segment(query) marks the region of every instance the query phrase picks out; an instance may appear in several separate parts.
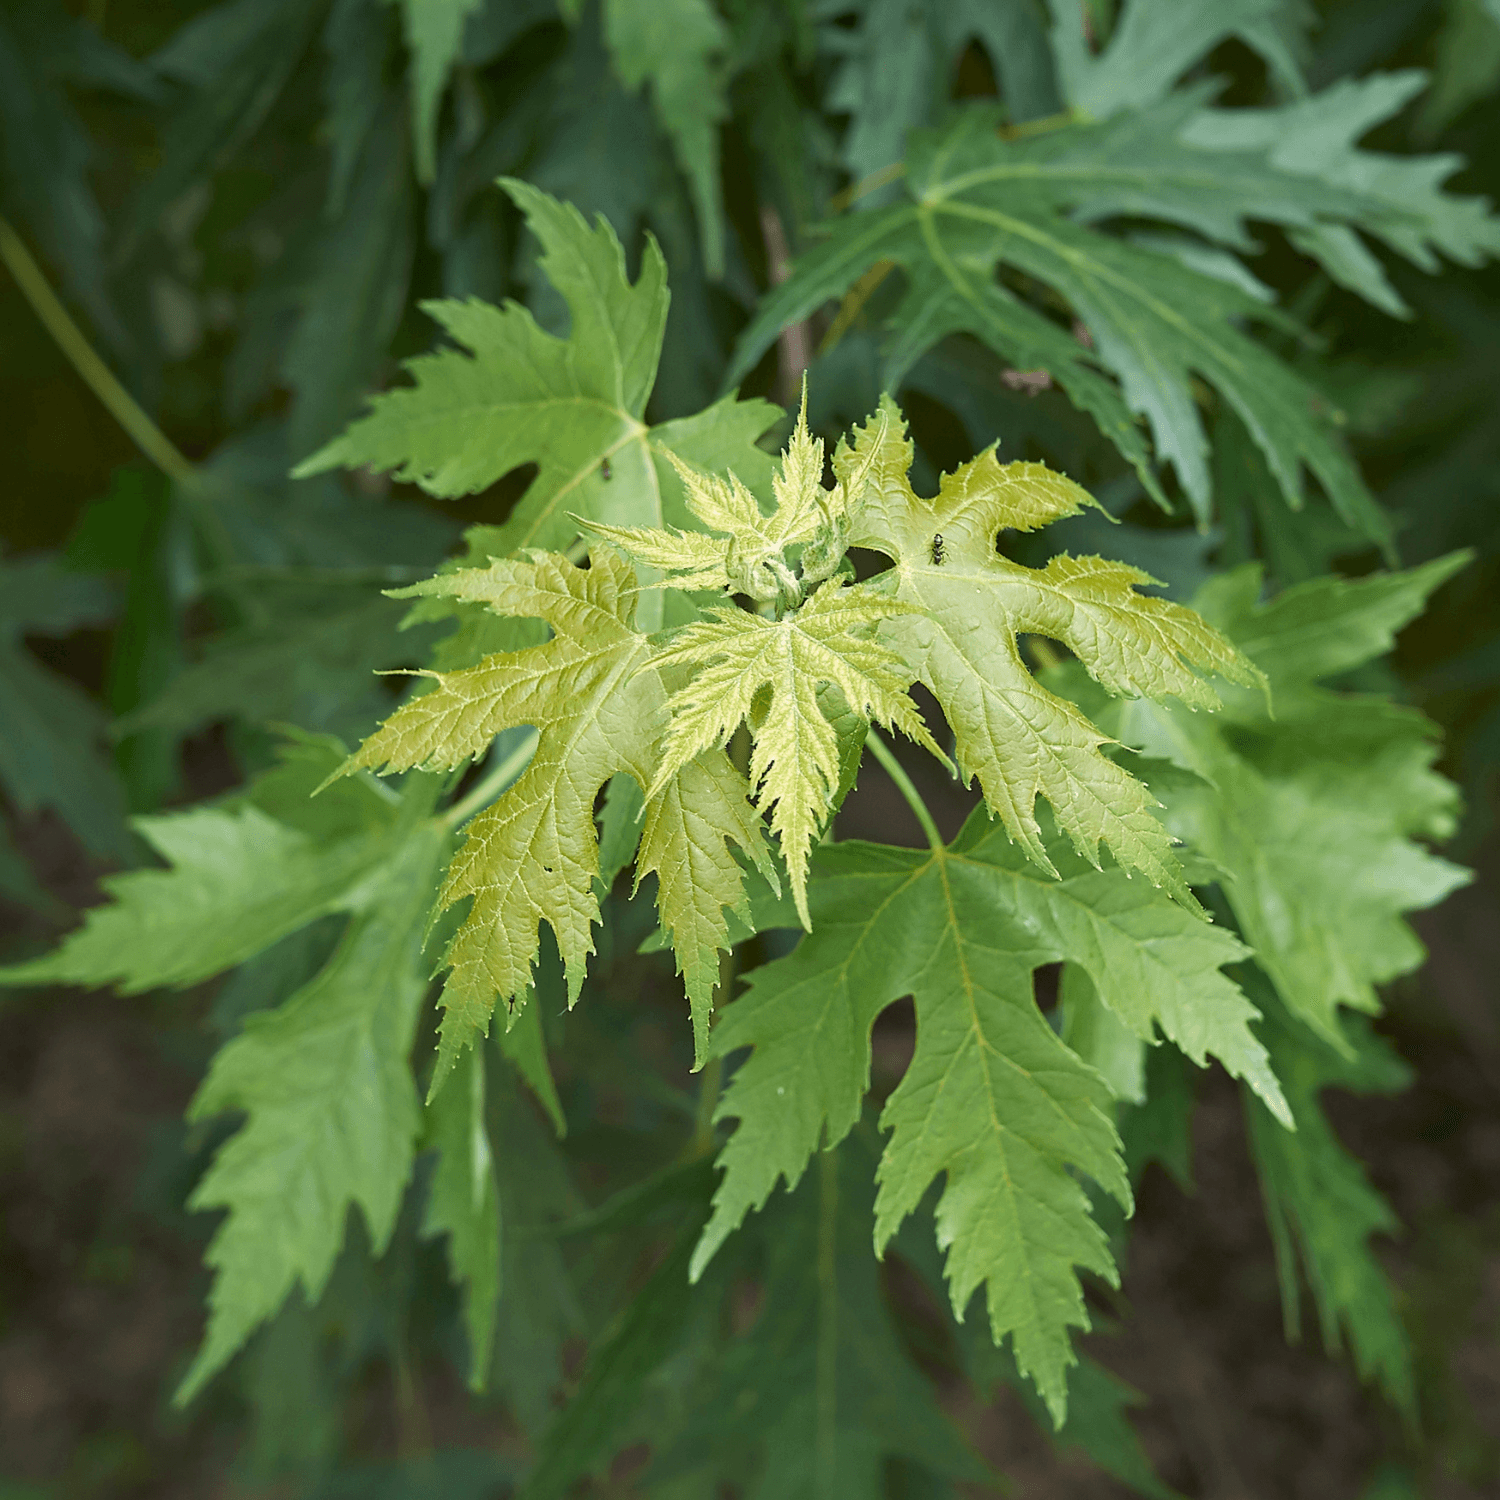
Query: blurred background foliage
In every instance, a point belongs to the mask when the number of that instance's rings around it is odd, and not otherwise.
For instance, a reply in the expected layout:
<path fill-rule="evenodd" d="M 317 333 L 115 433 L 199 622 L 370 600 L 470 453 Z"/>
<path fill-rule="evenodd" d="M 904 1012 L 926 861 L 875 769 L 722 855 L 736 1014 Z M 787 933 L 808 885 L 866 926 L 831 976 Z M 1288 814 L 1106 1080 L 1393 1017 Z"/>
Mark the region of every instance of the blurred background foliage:
<path fill-rule="evenodd" d="M 455 505 L 380 479 L 286 478 L 433 338 L 423 297 L 517 298 L 553 329 L 565 318 L 495 177 L 514 174 L 609 220 L 634 262 L 650 229 L 671 266 L 672 305 L 652 421 L 695 412 L 722 387 L 738 334 L 827 218 L 884 194 L 906 133 L 970 98 L 996 96 L 1016 121 L 1056 108 L 1043 11 L 1024 0 L 293 0 L 4 0 L 0 24 L 0 394 L 7 471 L 0 523 L 0 882 L 8 954 L 36 950 L 96 896 L 99 875 L 147 859 L 126 816 L 222 792 L 270 762 L 277 723 L 355 738 L 392 699 L 374 670 L 415 664 L 431 644 L 378 589 L 430 573 L 469 522 L 502 517 L 521 475 Z M 458 1306 L 415 1195 L 383 1259 L 352 1241 L 321 1304 L 289 1307 L 203 1400 L 184 1414 L 166 1404 L 197 1338 L 207 1223 L 182 1207 L 223 1126 L 183 1126 L 182 1108 L 214 1047 L 328 948 L 318 925 L 214 987 L 131 1000 L 26 994 L 0 1010 L 0 1497 L 247 1494 L 385 1497 L 504 1495 L 541 1452 L 528 1494 L 561 1494 L 589 1467 L 596 1495 L 717 1496 L 749 1437 L 723 1419 L 798 1383 L 813 1334 L 787 1271 L 812 1252 L 805 1189 L 761 1215 L 692 1306 L 675 1306 L 683 1214 L 702 1186 L 668 1170 L 691 1113 L 672 976 L 617 902 L 588 1005 L 571 1016 L 559 1080 L 571 1132 L 559 1146 L 495 1056 L 491 1121 L 507 1162 L 501 1337 L 488 1395 L 464 1392 Z M 855 1231 L 872 1331 L 873 1410 L 897 1413 L 880 1469 L 888 1495 L 929 1495 L 916 1462 L 935 1443 L 892 1371 L 920 1370 L 978 1447 L 1028 1497 L 1120 1494 L 1450 1496 L 1500 1494 L 1500 1027 L 1494 837 L 1500 761 L 1500 282 L 1493 268 L 1386 266 L 1401 320 L 1371 307 L 1269 233 L 1253 268 L 1314 335 L 1276 345 L 1347 414 L 1347 436 L 1410 565 L 1468 546 L 1478 554 L 1365 685 L 1395 688 L 1440 721 L 1468 809 L 1457 847 L 1482 880 L 1426 922 L 1434 964 L 1398 988 L 1384 1029 L 1415 1067 L 1416 1087 L 1389 1099 L 1334 1103 L 1333 1116 L 1407 1226 L 1388 1256 L 1417 1358 L 1421 1428 L 1405 1431 L 1344 1365 L 1282 1342 L 1273 1264 L 1233 1098 L 1207 1085 L 1197 1113 L 1197 1196 L 1149 1174 L 1123 1297 L 1106 1309 L 1132 1336 L 1093 1338 L 1091 1459 L 1042 1435 L 992 1351 L 955 1347 L 915 1248 L 877 1272 Z M 1223 413 L 1213 431 L 1220 520 L 1207 531 L 1149 505 L 1122 460 L 1058 391 L 955 335 L 911 368 L 902 390 L 926 481 L 999 434 L 1005 457 L 1040 457 L 1088 483 L 1124 523 L 1103 539 L 1081 519 L 1049 545 L 1110 550 L 1188 593 L 1214 569 L 1259 556 L 1276 585 L 1381 561 L 1326 505 L 1267 504 L 1247 435 Z M 1454 190 L 1500 197 L 1500 10 L 1493 0 L 1323 0 L 1280 8 L 1278 23 L 1313 89 L 1372 72 L 1426 68 L 1431 82 L 1365 141 L 1380 150 L 1457 152 Z M 785 330 L 743 384 L 784 402 L 810 364 L 814 423 L 830 435 L 875 404 L 881 291 Z M 685 1370 L 714 1318 L 753 1330 L 756 1348 L 684 1413 L 671 1365 L 612 1378 L 674 1410 L 673 1459 L 651 1452 L 652 1401 L 626 1423 L 606 1377 L 627 1290 Z M 1195 67 L 1234 106 L 1279 99 L 1286 81 L 1232 35 Z M 877 1049 L 877 1094 L 900 1075 L 902 1039 L 896 1026 Z M 1115 23 L 1111 0 L 1079 0 L 1096 45 Z M 620 1203 L 608 1194 L 660 1164 L 655 1195 Z M 1123 1416 L 1131 1395 L 1106 1367 L 1141 1388 L 1140 1449 Z M 901 813 L 867 802 L 849 815 L 886 832 Z M 583 1392 L 572 1428 L 552 1424 L 561 1393 Z M 801 1493 L 773 1471 L 757 1494 Z"/>

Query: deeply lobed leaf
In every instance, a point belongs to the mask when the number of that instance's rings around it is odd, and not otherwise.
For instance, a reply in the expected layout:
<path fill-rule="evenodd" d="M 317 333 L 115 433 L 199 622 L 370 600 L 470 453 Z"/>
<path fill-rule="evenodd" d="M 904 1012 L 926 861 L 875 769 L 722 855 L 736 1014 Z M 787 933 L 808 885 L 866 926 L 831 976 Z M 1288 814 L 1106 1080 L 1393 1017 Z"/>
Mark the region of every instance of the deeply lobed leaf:
<path fill-rule="evenodd" d="M 141 870 L 106 878 L 105 887 L 114 900 L 89 911 L 83 925 L 51 953 L 0 972 L 0 983 L 117 984 L 123 993 L 139 993 L 162 985 L 187 986 L 225 971 L 329 911 L 348 909 L 385 845 L 374 839 L 346 839 L 327 844 L 269 817 L 252 804 L 234 810 L 208 807 L 135 821 L 139 832 L 171 866 L 165 870 Z"/>
<path fill-rule="evenodd" d="M 741 1122 L 719 1157 L 725 1173 L 692 1265 L 697 1275 L 750 1209 L 763 1205 L 780 1177 L 795 1186 L 814 1150 L 835 1144 L 852 1129 L 869 1081 L 871 1025 L 884 1006 L 911 993 L 917 1012 L 917 1052 L 881 1120 L 893 1133 L 881 1165 L 875 1241 L 884 1246 L 940 1174 L 947 1174 L 936 1221 L 956 1314 L 984 1284 L 993 1338 L 1013 1337 L 1017 1359 L 1061 1422 L 1070 1352 L 1068 1329 L 1088 1326 L 1076 1266 L 1112 1279 L 1114 1262 L 1074 1172 L 1090 1175 L 1124 1204 L 1130 1199 L 1104 1079 L 1063 1044 L 1036 1006 L 1031 975 L 1041 965 L 1063 959 L 1086 970 L 1105 1004 L 1134 1035 L 1152 1041 L 1157 1027 L 1199 1062 L 1213 1055 L 1248 1082 L 1284 1122 L 1288 1107 L 1248 1024 L 1259 1014 L 1219 969 L 1246 952 L 1235 939 L 1118 871 L 1093 872 L 1054 839 L 1049 853 L 1066 877 L 1049 881 L 980 813 L 949 848 L 922 852 L 849 842 L 818 851 L 809 888 L 813 927 L 793 954 L 753 972 L 746 995 L 727 1009 L 713 1036 L 717 1054 L 753 1047 L 726 1090 L 718 1115 Z"/>
<path fill-rule="evenodd" d="M 652 659 L 658 669 L 687 664 L 698 669 L 689 683 L 671 696 L 671 716 L 652 793 L 701 752 L 725 743 L 741 722 L 749 722 L 753 739 L 750 768 L 758 806 L 769 810 L 804 926 L 810 925 L 805 893 L 807 862 L 812 843 L 828 814 L 841 779 L 838 735 L 817 694 L 820 684 L 836 686 L 852 713 L 895 727 L 943 758 L 907 693 L 912 676 L 901 656 L 875 639 L 874 626 L 906 611 L 906 606 L 861 587 L 826 581 L 797 611 L 774 621 L 734 608 L 717 608 L 712 619 L 690 625 Z"/>
<path fill-rule="evenodd" d="M 1417 840 L 1446 837 L 1453 829 L 1456 789 L 1431 769 L 1438 750 L 1433 726 L 1418 713 L 1382 698 L 1332 692 L 1315 681 L 1350 668 L 1388 648 L 1396 628 L 1419 610 L 1427 595 L 1467 559 L 1460 553 L 1402 574 L 1314 581 L 1260 606 L 1260 571 L 1247 568 L 1220 578 L 1198 601 L 1269 675 L 1276 713 L 1273 720 L 1259 694 L 1236 695 L 1219 723 L 1140 701 L 1121 708 L 1118 731 L 1126 742 L 1173 759 L 1200 778 L 1172 791 L 1168 824 L 1226 870 L 1225 892 L 1243 931 L 1291 1011 L 1337 1049 L 1345 1045 L 1336 1014 L 1341 1004 L 1372 1013 L 1380 1008 L 1375 986 L 1419 965 L 1424 950 L 1401 914 L 1433 904 L 1469 878 L 1467 872 L 1427 851 Z"/>
<path fill-rule="evenodd" d="M 766 402 L 724 399 L 694 416 L 650 427 L 643 415 L 656 375 L 669 298 L 662 255 L 649 236 L 638 279 L 630 284 L 619 239 L 603 219 L 591 230 L 577 210 L 522 182 L 507 179 L 503 184 L 543 245 L 542 268 L 568 304 L 572 324 L 566 340 L 543 331 L 527 309 L 510 302 L 500 309 L 476 299 L 423 304 L 459 346 L 409 361 L 415 384 L 371 398 L 370 412 L 297 468 L 299 477 L 338 467 L 372 467 L 448 499 L 481 490 L 523 464 L 535 463 L 538 471 L 503 526 L 474 528 L 472 562 L 529 546 L 564 549 L 576 533 L 575 515 L 616 525 L 657 525 L 685 518 L 671 455 L 715 467 L 732 466 L 750 483 L 763 482 L 768 461 L 753 442 L 780 414 Z"/>
<path fill-rule="evenodd" d="M 427 981 L 420 950 L 432 885 L 447 839 L 441 828 L 430 825 L 409 837 L 373 885 L 330 962 L 314 979 L 276 1009 L 252 1015 L 241 1035 L 219 1051 L 190 1108 L 190 1117 L 201 1119 L 229 1110 L 245 1112 L 245 1122 L 220 1151 L 189 1199 L 191 1208 L 228 1210 L 205 1255 L 215 1274 L 206 1339 L 174 1398 L 186 1403 L 300 1283 L 310 1303 L 319 1299 L 342 1245 L 349 1207 L 361 1208 L 377 1256 L 391 1238 L 422 1119 L 408 1058 Z"/>
<path fill-rule="evenodd" d="M 1022 661 L 1017 636 L 1030 632 L 1063 641 L 1109 692 L 1153 698 L 1174 695 L 1192 707 L 1213 707 L 1220 700 L 1199 672 L 1214 672 L 1249 686 L 1259 674 L 1223 637 L 1196 614 L 1170 601 L 1135 591 L 1150 578 L 1121 564 L 1059 556 L 1040 572 L 1013 563 L 996 553 L 996 535 L 1005 528 L 1031 530 L 1093 503 L 1079 487 L 1035 464 L 1000 466 L 991 450 L 945 478 L 935 499 L 918 498 L 906 476 L 913 452 L 898 408 L 886 397 L 878 413 L 835 458 L 835 471 L 865 474 L 860 492 L 850 496 L 852 542 L 886 553 L 897 565 L 881 579 L 907 609 L 881 630 L 936 696 L 955 734 L 957 758 L 965 777 L 977 777 L 991 811 L 1040 866 L 1050 870 L 1034 805 L 1043 796 L 1079 852 L 1094 861 L 1101 842 L 1124 865 L 1192 904 L 1166 830 L 1151 813 L 1154 800 L 1142 784 L 1099 750 L 1109 739 L 1068 702 L 1039 685 Z"/>
<path fill-rule="evenodd" d="M 649 790 L 645 866 L 658 874 L 661 906 L 678 946 L 702 1053 L 717 964 L 708 960 L 728 936 L 722 908 L 743 905 L 740 871 L 724 843 L 735 838 L 752 858 L 764 859 L 758 826 L 734 804 L 747 790 L 723 758 L 686 756 L 669 776 L 658 775 L 657 744 L 667 725 L 665 693 L 650 663 L 649 641 L 634 628 L 635 575 L 624 559 L 601 545 L 585 570 L 549 552 L 446 575 L 404 591 L 407 596 L 443 596 L 483 603 L 496 613 L 542 619 L 554 630 L 549 642 L 519 651 L 494 653 L 472 669 L 432 674 L 436 687 L 407 703 L 346 762 L 345 771 L 456 767 L 485 753 L 501 730 L 530 724 L 539 732 L 536 750 L 521 778 L 473 820 L 437 894 L 439 910 L 468 899 L 468 912 L 445 952 L 444 1016 L 435 1088 L 474 1035 L 486 1033 L 497 998 L 512 1009 L 529 990 L 542 920 L 552 926 L 567 972 L 570 1003 L 579 994 L 599 912 L 596 878 L 599 872 L 594 803 L 606 781 L 623 771 Z"/>
<path fill-rule="evenodd" d="M 1134 418 L 1146 419 L 1159 458 L 1170 460 L 1201 524 L 1213 513 L 1207 443 L 1193 381 L 1206 380 L 1242 418 L 1292 509 L 1303 504 L 1305 470 L 1311 472 L 1346 522 L 1389 549 L 1390 527 L 1341 444 L 1335 415 L 1314 387 L 1245 332 L 1246 322 L 1286 323 L 1235 257 L 1206 249 L 1204 238 L 1243 254 L 1255 249 L 1247 221 L 1276 222 L 1333 277 L 1390 312 L 1405 309 L 1359 232 L 1364 231 L 1427 270 L 1436 267 L 1435 247 L 1469 264 L 1500 252 L 1500 226 L 1483 200 L 1445 196 L 1437 187 L 1456 165 L 1450 157 L 1403 159 L 1359 151 L 1352 141 L 1410 97 L 1418 75 L 1385 75 L 1268 110 L 1207 110 L 1201 89 L 1167 94 L 1167 85 L 1211 38 L 1236 32 L 1297 73 L 1287 49 L 1269 31 L 1275 6 L 1161 5 L 1136 0 L 1103 57 L 1082 46 L 1076 7 L 1054 33 L 1063 45 L 1064 89 L 1089 117 L 1017 134 L 991 107 L 971 107 L 940 132 L 919 132 L 907 151 L 903 201 L 841 218 L 767 297 L 742 337 L 729 379 L 739 379 L 784 327 L 809 317 L 829 299 L 860 295 L 861 279 L 899 266 L 907 284 L 888 320 L 881 380 L 891 387 L 949 333 L 970 333 L 1015 369 L 1045 369 L 1137 470 L 1146 489 L 1164 500 Z M 1087 342 L 1071 336 L 996 274 L 1004 268 L 1052 290 L 1088 332 Z M 1122 218 L 1163 222 L 1202 238 L 1184 240 L 1101 232 L 1094 224 Z"/>

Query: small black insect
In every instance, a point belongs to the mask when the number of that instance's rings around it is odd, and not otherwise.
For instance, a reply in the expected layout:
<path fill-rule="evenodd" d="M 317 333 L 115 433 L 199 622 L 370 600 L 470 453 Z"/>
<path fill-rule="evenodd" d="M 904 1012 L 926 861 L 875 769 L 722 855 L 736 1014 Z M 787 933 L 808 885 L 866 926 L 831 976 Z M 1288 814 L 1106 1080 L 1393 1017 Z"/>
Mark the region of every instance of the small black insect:
<path fill-rule="evenodd" d="M 934 566 L 940 566 L 944 563 L 945 549 L 944 538 L 940 532 L 933 536 L 931 547 L 931 561 Z"/>
<path fill-rule="evenodd" d="M 607 459 L 602 459 L 600 463 L 600 469 L 602 477 L 606 482 L 612 479 L 612 473 L 610 465 Z"/>

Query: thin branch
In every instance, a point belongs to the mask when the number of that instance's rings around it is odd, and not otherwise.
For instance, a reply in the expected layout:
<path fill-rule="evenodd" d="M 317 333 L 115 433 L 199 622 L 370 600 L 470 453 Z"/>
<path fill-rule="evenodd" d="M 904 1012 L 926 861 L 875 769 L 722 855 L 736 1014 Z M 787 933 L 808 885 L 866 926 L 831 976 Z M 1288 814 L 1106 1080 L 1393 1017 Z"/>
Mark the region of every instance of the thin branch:
<path fill-rule="evenodd" d="M 866 746 L 889 776 L 916 816 L 934 852 L 942 852 L 946 846 L 931 812 L 905 770 L 896 758 L 893 752 L 872 729 L 866 739 Z"/>
<path fill-rule="evenodd" d="M 148 459 L 179 485 L 191 488 L 198 476 L 195 468 L 134 399 L 100 357 L 60 301 L 23 241 L 6 220 L 0 217 L 0 255 L 29 304 L 84 381 Z"/>
<path fill-rule="evenodd" d="M 795 398 L 796 387 L 813 359 L 813 344 L 811 324 L 806 319 L 788 325 L 778 336 L 779 362 L 777 398 L 789 406 Z M 786 232 L 779 215 L 773 206 L 766 204 L 761 209 L 761 226 L 767 253 L 768 277 L 773 287 L 784 282 L 791 273 L 791 254 Z"/>
<path fill-rule="evenodd" d="M 842 213 L 860 199 L 892 182 L 900 180 L 906 173 L 905 161 L 892 163 L 847 186 L 831 198 L 828 208 L 831 214 Z"/>
<path fill-rule="evenodd" d="M 857 319 L 869 298 L 897 265 L 894 261 L 882 259 L 869 268 L 854 284 L 846 294 L 818 349 L 819 358 L 826 355 L 837 345 Z"/>

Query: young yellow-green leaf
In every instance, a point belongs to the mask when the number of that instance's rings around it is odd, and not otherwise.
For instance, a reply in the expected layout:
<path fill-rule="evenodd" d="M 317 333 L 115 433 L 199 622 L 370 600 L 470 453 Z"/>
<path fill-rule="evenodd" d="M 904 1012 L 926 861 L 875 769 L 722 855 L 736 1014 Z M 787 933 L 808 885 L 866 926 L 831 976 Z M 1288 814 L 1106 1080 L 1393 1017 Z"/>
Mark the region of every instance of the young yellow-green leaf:
<path fill-rule="evenodd" d="M 775 621 L 730 606 L 713 609 L 712 618 L 689 625 L 653 658 L 653 667 L 694 666 L 696 675 L 671 697 L 671 720 L 651 794 L 703 751 L 725 744 L 742 721 L 748 723 L 753 740 L 750 769 L 759 808 L 770 810 L 803 926 L 809 925 L 805 891 L 808 854 L 830 808 L 841 779 L 838 736 L 817 697 L 820 684 L 833 683 L 855 714 L 895 727 L 943 758 L 907 692 L 912 676 L 901 656 L 875 639 L 875 625 L 908 611 L 908 606 L 864 588 L 828 581 L 798 609 Z"/>
<path fill-rule="evenodd" d="M 729 845 L 730 840 L 754 856 L 762 872 L 775 884 L 775 869 L 764 852 L 764 827 L 747 800 L 747 784 L 722 753 L 710 749 L 683 765 L 646 803 L 636 864 L 636 886 L 649 872 L 658 874 L 658 912 L 669 933 L 690 1001 L 694 1031 L 695 1067 L 707 1057 L 709 1018 L 719 974 L 719 951 L 727 946 L 726 906 L 742 919 L 748 919 L 741 869 Z"/>
<path fill-rule="evenodd" d="M 350 1207 L 359 1205 L 377 1257 L 389 1241 L 407 1181 L 422 1115 L 407 1058 L 428 980 L 421 956 L 423 931 L 447 834 L 431 822 L 410 834 L 366 891 L 365 901 L 324 970 L 278 1008 L 251 1015 L 241 1033 L 218 1053 L 188 1113 L 197 1120 L 228 1111 L 244 1112 L 245 1122 L 220 1150 L 190 1199 L 192 1209 L 228 1209 L 206 1253 L 215 1274 L 206 1339 L 174 1398 L 180 1404 L 189 1401 L 300 1282 L 309 1303 L 319 1299 L 343 1242 Z"/>
<path fill-rule="evenodd" d="M 1251 566 L 1216 580 L 1198 602 L 1270 677 L 1275 718 L 1259 693 L 1236 693 L 1215 720 L 1158 705 L 1133 702 L 1118 709 L 1118 733 L 1126 742 L 1175 760 L 1202 779 L 1167 792 L 1169 826 L 1227 871 L 1224 887 L 1237 921 L 1289 1008 L 1337 1050 L 1345 1045 L 1337 1014 L 1341 1004 L 1372 1013 L 1380 1008 L 1375 986 L 1419 965 L 1424 949 L 1401 914 L 1432 905 L 1469 878 L 1467 872 L 1427 851 L 1418 840 L 1444 838 L 1454 830 L 1457 790 L 1431 768 L 1439 750 L 1434 726 L 1420 714 L 1385 698 L 1334 692 L 1314 684 L 1388 650 L 1396 628 L 1419 612 L 1427 595 L 1467 560 L 1458 553 L 1405 573 L 1312 581 L 1260 605 L 1261 573 Z"/>
<path fill-rule="evenodd" d="M 453 768 L 486 752 L 500 730 L 533 725 L 539 736 L 535 754 L 518 781 L 473 820 L 438 893 L 439 910 L 469 898 L 469 910 L 445 953 L 444 1015 L 434 1089 L 477 1033 L 486 1033 L 497 996 L 511 1009 L 529 989 L 542 920 L 552 926 L 566 968 L 570 1003 L 579 995 L 598 917 L 598 846 L 593 807 L 601 787 L 622 770 L 651 792 L 645 814 L 651 838 L 648 866 L 659 875 L 661 909 L 669 918 L 689 991 L 701 1059 L 713 986 L 702 955 L 726 940 L 723 910 L 744 903 L 739 867 L 722 847 L 732 837 L 756 860 L 766 858 L 759 827 L 732 805 L 747 790 L 728 766 L 687 755 L 668 776 L 657 776 L 657 745 L 667 726 L 666 695 L 650 662 L 649 640 L 635 629 L 636 578 L 628 563 L 601 545 L 585 570 L 549 552 L 449 574 L 404 591 L 407 596 L 437 595 L 483 603 L 498 613 L 544 619 L 555 633 L 543 646 L 493 654 L 471 670 L 431 674 L 436 687 L 406 704 L 346 762 L 345 769 Z"/>
<path fill-rule="evenodd" d="M 1110 693 L 1157 698 L 1172 695 L 1194 708 L 1213 708 L 1219 697 L 1198 671 L 1217 671 L 1236 683 L 1255 684 L 1260 675 L 1224 638 L 1190 609 L 1135 590 L 1152 580 L 1136 569 L 1095 558 L 1056 557 L 1041 571 L 1019 566 L 996 553 L 996 537 L 1003 528 L 1031 530 L 1093 503 L 1078 486 L 1034 463 L 999 465 L 992 448 L 944 479 L 934 500 L 917 497 L 906 475 L 913 453 L 900 412 L 887 396 L 876 414 L 835 457 L 835 472 L 865 474 L 859 494 L 850 493 L 851 542 L 889 555 L 897 565 L 884 579 L 909 610 L 881 628 L 937 698 L 956 737 L 957 759 L 965 777 L 979 779 L 988 807 L 1038 864 L 1051 871 L 1034 808 L 1039 795 L 1047 800 L 1076 849 L 1096 863 L 1101 842 L 1124 865 L 1191 903 L 1168 833 L 1151 811 L 1155 801 L 1141 783 L 1099 751 L 1107 737 L 1067 701 L 1042 688 L 1023 663 L 1016 636 L 1030 632 L 1064 642 Z"/>
<path fill-rule="evenodd" d="M 724 590 L 730 587 L 727 570 L 731 541 L 726 537 L 714 537 L 700 531 L 650 527 L 616 527 L 601 523 L 581 522 L 587 531 L 600 536 L 627 553 L 635 562 L 668 575 L 664 583 L 685 590 Z M 727 479 L 700 476 L 686 467 L 681 471 L 688 488 L 688 504 L 695 514 L 700 514 L 694 487 L 715 485 L 738 499 L 741 490 L 745 508 L 758 510 L 755 500 L 731 474 Z"/>
<path fill-rule="evenodd" d="M 469 1340 L 469 1387 L 476 1392 L 485 1389 L 492 1357 L 496 1315 L 501 1289 L 501 1208 L 485 1107 L 485 1054 L 476 1047 L 458 1065 L 460 1077 L 429 1104 L 427 1111 L 427 1142 L 439 1151 L 422 1226 L 423 1236 L 448 1235 L 448 1260 L 453 1281 L 464 1283 L 464 1320 Z"/>
<path fill-rule="evenodd" d="M 723 399 L 695 416 L 648 428 L 643 415 L 655 378 L 668 302 L 665 266 L 657 245 L 648 237 L 637 282 L 629 283 L 620 241 L 603 219 L 591 230 L 577 210 L 518 180 L 503 183 L 543 245 L 542 268 L 568 304 L 572 322 L 568 339 L 543 332 L 529 311 L 511 302 L 500 309 L 475 299 L 423 304 L 457 344 L 408 362 L 415 384 L 372 397 L 369 413 L 297 468 L 299 477 L 342 466 L 388 471 L 448 499 L 482 490 L 521 465 L 535 463 L 538 471 L 503 526 L 474 528 L 470 561 L 508 555 L 521 547 L 565 548 L 576 534 L 575 515 L 612 524 L 658 526 L 687 520 L 671 455 L 713 468 L 732 467 L 751 486 L 765 482 L 770 461 L 754 442 L 781 414 L 767 402 Z"/>
<path fill-rule="evenodd" d="M 1048 880 L 979 812 L 950 847 L 924 851 L 849 842 L 818 850 L 808 888 L 814 928 L 791 955 L 753 972 L 747 993 L 724 1010 L 714 1033 L 714 1052 L 755 1049 L 735 1074 L 717 1113 L 741 1122 L 719 1157 L 725 1173 L 693 1265 L 698 1273 L 751 1207 L 763 1205 L 780 1177 L 795 1186 L 815 1149 L 838 1143 L 857 1121 L 870 1070 L 870 1027 L 884 1006 L 910 993 L 917 1007 L 917 1053 L 881 1120 L 893 1132 L 881 1168 L 875 1242 L 885 1245 L 939 1175 L 947 1174 L 936 1217 L 955 1309 L 960 1316 L 977 1286 L 985 1284 L 993 1338 L 1013 1337 L 1017 1363 L 1036 1383 L 1060 1423 L 1065 1401 L 1070 1327 L 1088 1326 L 1076 1266 L 1113 1278 L 1113 1262 L 1075 1173 L 1085 1172 L 1126 1205 L 1131 1197 L 1110 1116 L 1113 1098 L 1104 1079 L 1065 1046 L 1034 1003 L 1032 972 L 1060 959 L 1084 968 L 1106 1007 L 1137 1036 L 1153 1041 L 1157 1027 L 1201 1064 L 1211 1055 L 1247 1081 L 1279 1119 L 1288 1119 L 1286 1103 L 1249 1024 L 1259 1014 L 1219 967 L 1246 954 L 1235 938 L 1118 870 L 1094 871 L 1056 838 L 1048 852 L 1064 878 Z"/>
<path fill-rule="evenodd" d="M 842 479 L 829 490 L 822 485 L 825 445 L 808 430 L 806 386 L 798 421 L 772 481 L 774 504 L 769 515 L 763 513 L 754 494 L 732 471 L 725 475 L 700 473 L 670 454 L 684 487 L 688 510 L 713 535 L 676 529 L 619 527 L 584 522 L 588 529 L 605 537 L 640 563 L 667 573 L 666 582 L 679 588 L 743 593 L 762 603 L 798 604 L 809 589 L 831 576 L 846 549 L 847 485 Z M 856 489 L 863 481 L 866 463 L 857 461 L 849 478 Z M 793 547 L 803 549 L 795 560 L 787 555 Z M 793 571 L 794 562 L 800 565 L 800 579 Z"/>

